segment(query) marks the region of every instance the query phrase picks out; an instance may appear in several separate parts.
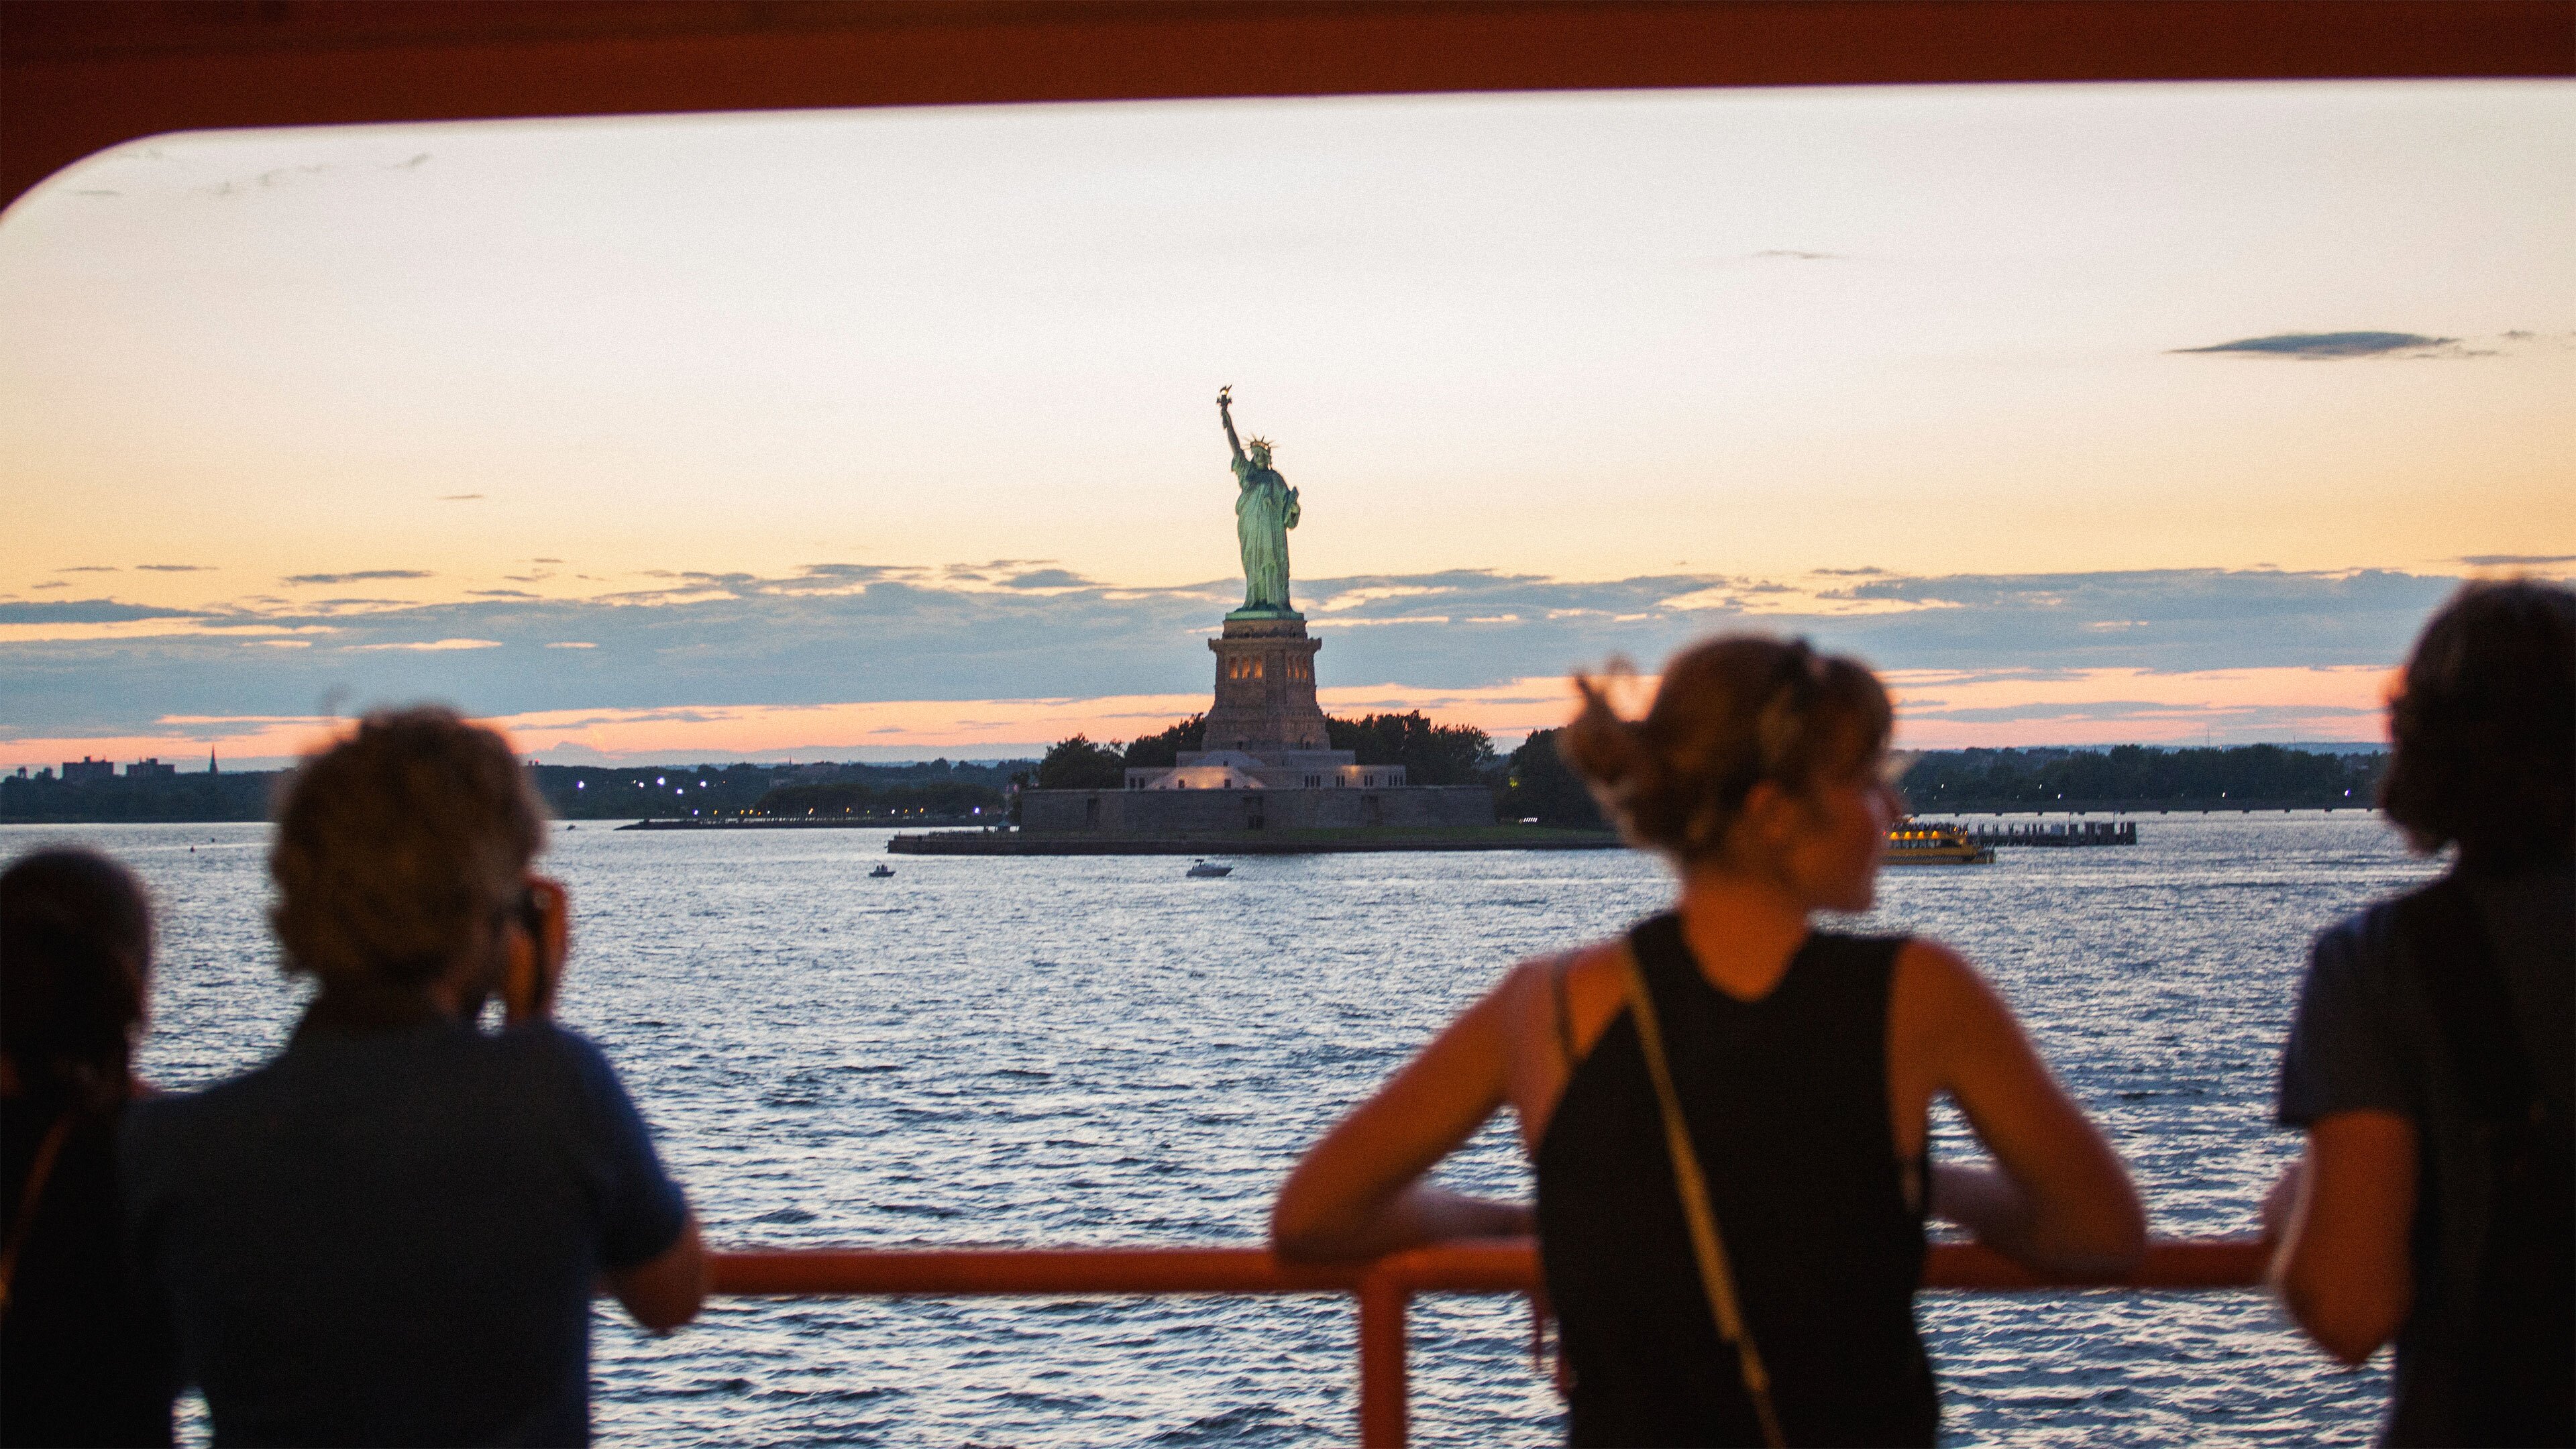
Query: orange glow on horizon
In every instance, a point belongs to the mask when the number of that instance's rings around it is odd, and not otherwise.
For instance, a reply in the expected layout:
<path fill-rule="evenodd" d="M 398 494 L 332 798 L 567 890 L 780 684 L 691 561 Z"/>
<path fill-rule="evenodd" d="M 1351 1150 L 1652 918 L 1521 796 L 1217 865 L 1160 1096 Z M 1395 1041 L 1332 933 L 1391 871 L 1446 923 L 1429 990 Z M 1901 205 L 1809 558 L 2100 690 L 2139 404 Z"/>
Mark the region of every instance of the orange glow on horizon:
<path fill-rule="evenodd" d="M 2173 746 L 2254 741 L 2380 739 L 2390 671 L 2360 667 L 2288 667 L 2167 673 L 2103 668 L 2030 677 L 1917 670 L 1885 675 L 1898 701 L 1900 744 L 1913 749 L 2138 743 Z M 1031 755 L 1077 733 L 1099 741 L 1132 739 L 1207 708 L 1207 695 L 1194 693 L 1019 700 L 850 702 L 801 706 L 722 706 L 532 712 L 491 718 L 524 755 L 550 763 L 642 764 L 678 761 L 847 757 L 854 750 L 875 758 L 992 758 Z M 287 761 L 323 744 L 344 722 L 321 717 L 170 717 L 165 734 L 0 739 L 0 768 L 47 768 L 88 756 L 124 762 L 153 756 L 191 770 L 211 746 L 222 760 Z M 1531 731 L 1561 725 L 1575 709 L 1571 678 L 1542 676 L 1477 688 L 1442 690 L 1394 684 L 1319 688 L 1319 701 L 1336 716 L 1418 710 L 1444 723 L 1476 725 L 1508 749 Z M 1623 707 L 1640 708 L 1657 682 L 1650 674 L 1619 686 Z"/>

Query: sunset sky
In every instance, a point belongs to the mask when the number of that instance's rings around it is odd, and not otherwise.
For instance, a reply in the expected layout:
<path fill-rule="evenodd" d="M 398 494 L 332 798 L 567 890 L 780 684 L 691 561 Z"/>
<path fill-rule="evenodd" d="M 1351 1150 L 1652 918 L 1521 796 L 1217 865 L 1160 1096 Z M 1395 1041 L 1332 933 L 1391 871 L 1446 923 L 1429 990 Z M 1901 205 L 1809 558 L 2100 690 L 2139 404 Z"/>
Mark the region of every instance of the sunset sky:
<path fill-rule="evenodd" d="M 1423 708 L 1512 738 L 1563 719 L 1567 672 L 1734 626 L 1800 630 L 1888 671 L 1913 745 L 2375 738 L 2386 669 L 2462 576 L 2576 570 L 2576 85 L 2483 82 L 1756 91 L 1043 106 L 199 134 L 128 145 L 72 168 L 0 216 L 0 768 L 104 754 L 252 763 L 289 757 L 338 713 L 425 697 L 499 720 L 548 761 L 1011 756 L 1073 732 L 1128 737 L 1205 704 L 1216 618 L 1240 598 L 1218 385 L 1304 497 L 1292 555 L 1328 709 Z"/>

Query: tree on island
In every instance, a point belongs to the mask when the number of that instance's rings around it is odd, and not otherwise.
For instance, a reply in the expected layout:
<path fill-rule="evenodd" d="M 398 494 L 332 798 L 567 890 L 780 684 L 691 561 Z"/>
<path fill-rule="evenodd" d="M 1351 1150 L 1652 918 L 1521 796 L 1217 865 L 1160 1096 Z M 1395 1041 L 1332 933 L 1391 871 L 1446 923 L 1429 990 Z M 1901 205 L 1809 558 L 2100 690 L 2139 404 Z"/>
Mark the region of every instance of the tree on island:
<path fill-rule="evenodd" d="M 1402 714 L 1382 713 L 1351 719 L 1328 717 L 1326 722 L 1330 747 L 1353 750 L 1359 765 L 1403 765 L 1410 783 L 1417 786 L 1470 785 L 1486 782 L 1500 767 L 1489 736 L 1474 726 L 1437 724 L 1416 710 Z"/>
<path fill-rule="evenodd" d="M 1157 733 L 1139 737 L 1125 746 L 1124 759 L 1125 766 L 1139 768 L 1170 768 L 1177 765 L 1177 754 L 1182 751 L 1196 752 L 1204 749 L 1205 715 L 1200 712 L 1174 724 Z"/>
<path fill-rule="evenodd" d="M 1125 761 L 1114 743 L 1107 746 L 1095 744 L 1079 733 L 1052 746 L 1039 763 L 1035 785 L 1040 789 L 1077 789 L 1110 790 L 1123 788 Z"/>
<path fill-rule="evenodd" d="M 1555 746 L 1560 730 L 1548 729 L 1533 732 L 1509 757 L 1507 783 L 1502 804 L 1503 815 L 1512 820 L 1534 818 L 1542 825 L 1567 828 L 1600 829 L 1609 828 L 1586 784 L 1564 763 Z"/>

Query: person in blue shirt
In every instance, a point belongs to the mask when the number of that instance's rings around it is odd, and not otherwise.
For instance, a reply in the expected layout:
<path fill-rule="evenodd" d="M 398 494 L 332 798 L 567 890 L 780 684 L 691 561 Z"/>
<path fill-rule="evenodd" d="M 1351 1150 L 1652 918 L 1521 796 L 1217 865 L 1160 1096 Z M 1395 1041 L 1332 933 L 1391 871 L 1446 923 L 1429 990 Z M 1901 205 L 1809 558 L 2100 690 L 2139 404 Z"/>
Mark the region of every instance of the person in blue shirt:
<path fill-rule="evenodd" d="M 2532 581 L 2471 584 L 2426 625 L 2389 707 L 2394 751 L 2380 791 L 2387 815 L 2422 852 L 2457 847 L 2452 869 L 2428 886 L 2373 906 L 2318 936 L 2281 1064 L 2278 1120 L 2305 1133 L 2305 1154 L 2266 1202 L 2267 1227 L 2278 1240 L 2272 1280 L 2294 1318 L 2330 1354 L 2354 1365 L 2396 1341 L 2386 1444 L 2576 1444 L 2576 1161 L 2571 1161 L 2571 1093 L 2576 1093 L 2576 592 Z"/>
<path fill-rule="evenodd" d="M 602 1283 L 645 1328 L 664 1332 L 693 1318 L 704 1296 L 704 1253 L 682 1192 L 659 1165 L 647 1128 L 598 1048 L 550 1019 L 567 938 L 565 891 L 528 870 L 543 838 L 544 813 L 503 739 L 442 709 L 371 714 L 351 736 L 307 759 L 284 791 L 270 863 L 278 897 L 271 918 L 290 973 L 314 977 L 319 989 L 282 1050 L 263 1065 L 199 1092 L 137 1104 L 123 1142 L 129 1233 L 138 1268 L 174 1325 L 184 1371 L 204 1392 L 216 1444 L 581 1444 L 587 1440 L 590 1299 Z M 487 1032 L 476 1023 L 497 995 L 505 1024 Z"/>

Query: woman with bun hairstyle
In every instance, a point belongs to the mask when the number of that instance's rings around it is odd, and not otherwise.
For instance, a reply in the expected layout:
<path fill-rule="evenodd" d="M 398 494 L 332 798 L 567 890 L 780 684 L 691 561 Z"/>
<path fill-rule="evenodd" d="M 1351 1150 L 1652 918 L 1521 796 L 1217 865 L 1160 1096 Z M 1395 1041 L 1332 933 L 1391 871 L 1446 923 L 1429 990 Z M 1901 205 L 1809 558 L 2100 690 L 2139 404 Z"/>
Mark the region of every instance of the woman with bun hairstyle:
<path fill-rule="evenodd" d="M 1933 1444 L 1938 1403 L 1912 1313 L 1929 1212 L 2021 1262 L 2049 1273 L 2117 1274 L 2143 1251 L 2144 1215 L 2119 1158 L 2057 1085 L 1995 992 L 1958 953 L 1924 938 L 1852 936 L 1814 929 L 1815 912 L 1866 910 L 1898 798 L 1890 785 L 1891 702 L 1862 664 L 1761 636 L 1728 636 L 1694 646 L 1671 661 L 1645 719 L 1622 720 L 1592 680 L 1560 745 L 1634 844 L 1666 856 L 1678 874 L 1678 901 L 1624 935 L 1518 965 L 1304 1156 L 1273 1205 L 1273 1247 L 1292 1260 L 1363 1259 L 1432 1240 L 1536 1232 L 1560 1333 L 1573 1444 Z M 1483 1201 L 1428 1186 L 1423 1175 L 1509 1103 L 1537 1179 L 1534 1205 Z M 1928 1109 L 1947 1094 L 1994 1156 L 1993 1167 L 1928 1163 Z"/>

